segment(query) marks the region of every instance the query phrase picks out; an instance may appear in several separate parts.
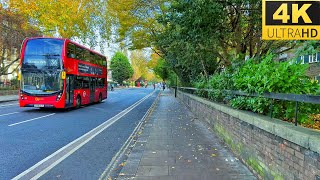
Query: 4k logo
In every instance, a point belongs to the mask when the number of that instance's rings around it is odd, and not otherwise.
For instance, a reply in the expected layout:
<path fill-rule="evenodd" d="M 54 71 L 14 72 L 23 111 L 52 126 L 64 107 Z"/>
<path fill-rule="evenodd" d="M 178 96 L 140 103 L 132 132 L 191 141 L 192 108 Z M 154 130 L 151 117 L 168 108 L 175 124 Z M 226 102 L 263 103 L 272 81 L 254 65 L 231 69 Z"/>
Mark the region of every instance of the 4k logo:
<path fill-rule="evenodd" d="M 320 33 L 319 35 L 320 27 L 320 17 L 318 12 L 320 12 L 320 5 L 319 1 L 314 0 L 296 1 L 286 1 L 288 0 L 281 1 L 267 0 L 263 0 L 262 13 L 262 39 L 267 40 L 296 40 L 300 39 L 307 40 L 311 40 L 320 39 Z"/>
<path fill-rule="evenodd" d="M 303 5 L 299 10 L 298 4 L 292 4 L 292 23 L 296 23 L 297 24 L 299 23 L 298 20 L 301 16 L 305 24 L 306 23 L 312 23 L 312 22 L 308 15 L 306 11 L 311 5 L 312 4 L 303 4 Z M 288 5 L 287 3 L 283 3 L 276 11 L 273 15 L 273 20 L 282 20 L 282 23 L 288 23 L 288 22 L 290 19 L 290 15 L 288 15 Z"/>

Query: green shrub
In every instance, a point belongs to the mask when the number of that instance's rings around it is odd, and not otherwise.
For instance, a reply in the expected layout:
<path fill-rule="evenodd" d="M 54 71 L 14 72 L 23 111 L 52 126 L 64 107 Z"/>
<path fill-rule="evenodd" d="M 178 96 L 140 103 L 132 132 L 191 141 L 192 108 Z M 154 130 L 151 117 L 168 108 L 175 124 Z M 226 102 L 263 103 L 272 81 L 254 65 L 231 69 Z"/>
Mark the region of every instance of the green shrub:
<path fill-rule="evenodd" d="M 217 75 L 211 76 L 209 80 L 209 88 L 213 90 L 211 91 L 210 91 L 208 95 L 211 100 L 222 102 L 222 101 L 226 101 L 230 100 L 231 96 L 227 94 L 226 93 L 224 90 L 229 90 L 233 89 L 233 82 L 232 75 L 228 70 Z"/>
<path fill-rule="evenodd" d="M 240 96 L 233 98 L 230 102 L 232 107 L 239 109 L 248 110 L 252 111 L 257 113 L 266 114 L 269 112 L 270 100 L 266 98 L 254 97 L 247 97 Z"/>
<path fill-rule="evenodd" d="M 267 115 L 270 111 L 271 100 L 273 102 L 273 117 L 280 118 L 289 121 L 293 121 L 295 117 L 295 102 L 275 100 L 259 97 L 254 97 L 234 96 L 226 93 L 225 90 L 238 90 L 250 93 L 256 93 L 260 94 L 268 92 L 279 93 L 306 94 L 316 95 L 320 89 L 318 84 L 310 79 L 305 73 L 309 65 L 298 64 L 290 62 L 275 62 L 271 53 L 260 60 L 254 59 L 249 60 L 235 70 L 227 70 L 219 74 L 210 77 L 208 81 L 203 77 L 199 78 L 194 84 L 195 87 L 199 89 L 196 94 L 203 97 L 207 97 L 212 100 L 222 102 L 229 102 L 231 106 L 238 109 L 247 110 Z M 316 114 L 320 112 L 320 106 L 318 105 L 306 103 L 299 103 L 299 109 L 298 118 L 300 124 L 312 122 L 308 116 L 312 114 Z M 200 89 L 210 89 L 209 93 Z"/>
<path fill-rule="evenodd" d="M 207 98 L 208 96 L 208 92 L 203 89 L 208 89 L 209 85 L 208 87 L 208 82 L 206 78 L 204 76 L 200 76 L 193 84 L 193 86 L 197 88 L 198 90 L 194 93 L 197 95 L 201 97 L 203 97 Z"/>
<path fill-rule="evenodd" d="M 268 55 L 262 59 L 261 63 L 255 60 L 248 60 L 240 70 L 234 76 L 234 84 L 236 89 L 251 93 L 262 93 L 266 92 L 283 93 L 306 94 L 315 94 L 319 87 L 317 83 L 312 81 L 308 77 L 305 72 L 309 65 L 303 64 L 299 64 L 288 62 L 275 62 L 273 59 L 273 55 Z"/>
<path fill-rule="evenodd" d="M 256 93 L 261 94 L 267 92 L 282 93 L 305 94 L 316 94 L 319 89 L 319 85 L 315 82 L 310 80 L 305 72 L 309 65 L 305 65 L 288 62 L 275 62 L 273 59 L 273 55 L 268 55 L 259 62 L 255 60 L 250 60 L 245 63 L 234 76 L 234 84 L 236 89 L 250 93 Z M 233 107 L 254 111 L 264 114 L 268 113 L 271 101 L 264 98 L 254 97 L 237 97 L 230 102 Z M 288 120 L 294 119 L 295 115 L 295 102 L 281 101 L 274 101 L 274 105 L 273 113 L 275 117 Z M 313 113 L 319 109 L 319 106 L 305 103 L 301 103 L 299 107 L 299 122 L 302 123 L 306 122 L 309 114 Z"/>

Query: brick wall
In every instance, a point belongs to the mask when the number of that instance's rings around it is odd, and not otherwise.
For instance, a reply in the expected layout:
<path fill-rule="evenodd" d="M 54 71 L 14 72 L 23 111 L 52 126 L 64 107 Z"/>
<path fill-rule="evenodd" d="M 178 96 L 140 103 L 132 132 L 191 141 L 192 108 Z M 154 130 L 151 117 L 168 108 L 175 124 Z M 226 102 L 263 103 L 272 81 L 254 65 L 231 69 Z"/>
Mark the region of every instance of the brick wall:
<path fill-rule="evenodd" d="M 236 110 L 229 107 L 208 101 L 192 95 L 179 92 L 177 97 L 182 101 L 202 120 L 209 125 L 212 129 L 242 161 L 246 163 L 250 169 L 254 171 L 261 179 L 303 179 L 320 180 L 320 131 L 311 130 L 301 127 L 296 127 L 289 123 L 248 112 Z"/>

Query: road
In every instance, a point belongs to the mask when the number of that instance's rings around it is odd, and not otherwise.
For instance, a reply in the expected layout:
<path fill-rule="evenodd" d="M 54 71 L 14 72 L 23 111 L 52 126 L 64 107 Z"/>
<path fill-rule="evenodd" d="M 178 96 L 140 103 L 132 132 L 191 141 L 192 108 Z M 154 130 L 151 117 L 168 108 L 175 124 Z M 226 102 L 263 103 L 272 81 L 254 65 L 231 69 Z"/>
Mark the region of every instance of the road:
<path fill-rule="evenodd" d="M 42 110 L 35 108 L 19 108 L 17 102 L 0 103 L 0 179 L 10 179 L 14 178 L 29 179 L 33 177 L 43 179 L 98 179 L 112 159 L 129 137 L 137 125 L 155 100 L 159 92 L 152 89 L 141 88 L 139 89 L 133 88 L 131 89 L 125 89 L 109 92 L 109 98 L 102 103 L 89 105 L 76 110 L 58 110 L 54 109 L 46 110 Z"/>

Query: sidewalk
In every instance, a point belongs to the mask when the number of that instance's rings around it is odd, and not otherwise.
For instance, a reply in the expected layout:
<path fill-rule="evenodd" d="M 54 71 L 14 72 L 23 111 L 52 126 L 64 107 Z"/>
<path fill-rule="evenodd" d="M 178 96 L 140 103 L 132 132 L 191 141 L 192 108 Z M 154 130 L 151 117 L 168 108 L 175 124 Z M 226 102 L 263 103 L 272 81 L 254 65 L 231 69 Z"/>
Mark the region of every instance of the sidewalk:
<path fill-rule="evenodd" d="M 160 99 L 138 139 L 129 156 L 117 179 L 137 179 L 141 180 L 150 179 L 162 179 L 169 180 L 173 179 L 184 180 L 193 179 L 197 180 L 228 179 L 257 179 L 237 158 L 235 158 L 232 154 L 215 135 L 211 132 L 204 125 L 194 118 L 193 114 L 173 96 L 168 89 L 161 94 Z"/>
<path fill-rule="evenodd" d="M 3 95 L 5 96 L 0 96 L 0 103 L 4 102 L 13 101 L 17 101 L 18 99 L 18 95 Z"/>

